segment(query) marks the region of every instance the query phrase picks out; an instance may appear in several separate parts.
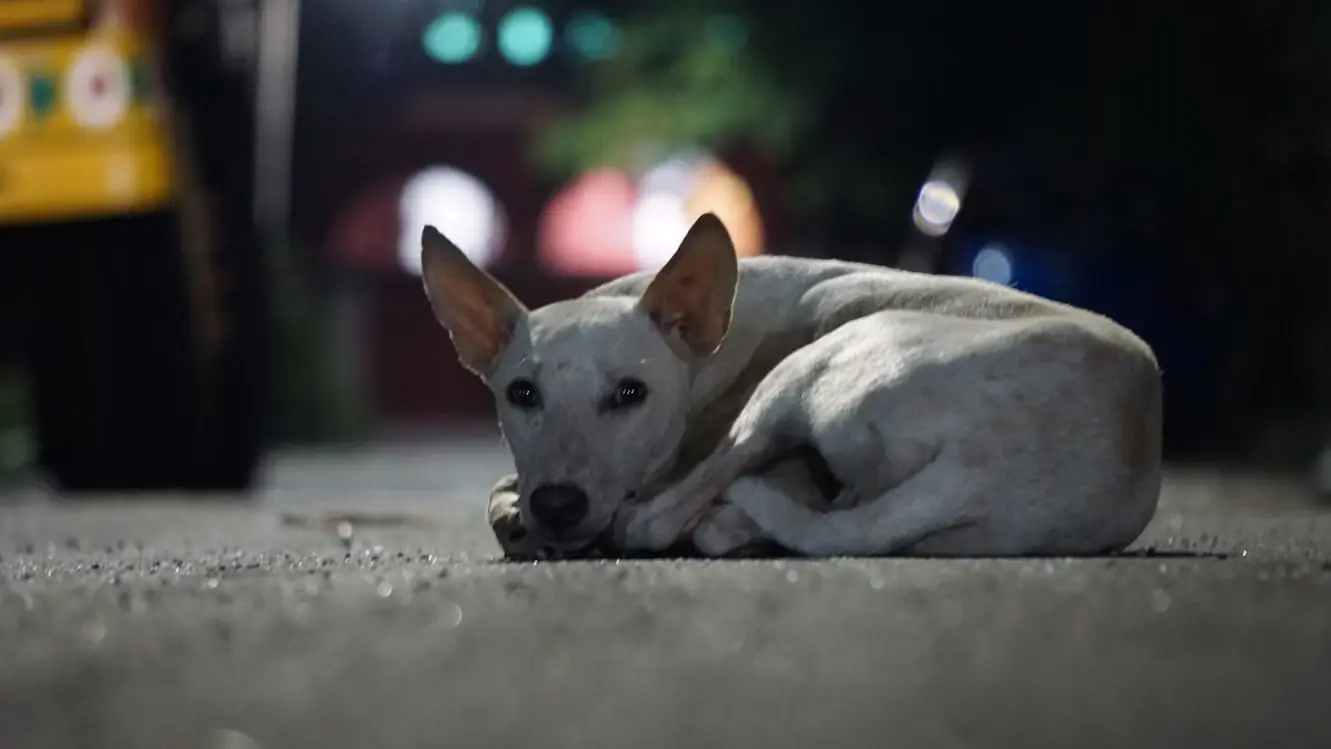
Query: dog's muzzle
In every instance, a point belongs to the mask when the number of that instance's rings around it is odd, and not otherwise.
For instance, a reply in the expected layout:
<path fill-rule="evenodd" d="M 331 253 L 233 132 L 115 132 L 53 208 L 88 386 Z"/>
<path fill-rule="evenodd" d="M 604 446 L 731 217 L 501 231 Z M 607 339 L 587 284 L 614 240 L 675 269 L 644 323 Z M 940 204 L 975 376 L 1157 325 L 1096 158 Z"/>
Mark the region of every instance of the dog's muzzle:
<path fill-rule="evenodd" d="M 578 527 L 587 517 L 590 507 L 590 501 L 587 495 L 581 488 L 571 484 L 547 484 L 535 488 L 530 495 L 529 504 L 533 520 L 543 529 L 555 536 L 561 536 Z"/>

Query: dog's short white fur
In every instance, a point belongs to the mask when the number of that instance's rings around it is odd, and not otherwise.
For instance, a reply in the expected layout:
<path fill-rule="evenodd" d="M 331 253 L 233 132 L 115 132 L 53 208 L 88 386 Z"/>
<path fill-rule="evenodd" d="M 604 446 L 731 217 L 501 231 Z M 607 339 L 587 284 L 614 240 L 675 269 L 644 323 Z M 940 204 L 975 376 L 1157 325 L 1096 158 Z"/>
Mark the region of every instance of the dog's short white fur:
<path fill-rule="evenodd" d="M 1137 538 L 1155 512 L 1161 481 L 1161 377 L 1149 346 L 1106 317 L 991 283 L 845 262 L 777 257 L 738 260 L 721 220 L 708 213 L 697 220 L 672 259 L 659 272 L 629 275 L 576 298 L 531 311 L 432 227 L 423 232 L 422 266 L 427 296 L 465 365 L 489 385 L 518 474 L 499 483 L 491 497 L 490 522 L 505 549 L 516 556 L 577 551 L 610 533 L 623 551 L 659 551 L 689 537 L 703 554 L 730 556 L 768 540 L 803 555 L 1079 555 L 1118 551 Z M 552 516 L 546 500 L 533 512 L 532 493 L 551 485 L 580 490 L 583 503 L 554 530 L 538 519 Z M 837 480 L 833 497 L 805 469 L 812 448 Z"/>

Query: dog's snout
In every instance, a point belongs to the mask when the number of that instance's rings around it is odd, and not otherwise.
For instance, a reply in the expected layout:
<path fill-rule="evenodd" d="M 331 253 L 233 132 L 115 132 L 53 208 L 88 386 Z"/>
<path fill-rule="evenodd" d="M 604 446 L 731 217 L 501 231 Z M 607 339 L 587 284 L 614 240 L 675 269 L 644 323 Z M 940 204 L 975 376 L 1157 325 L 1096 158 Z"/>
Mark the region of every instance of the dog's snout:
<path fill-rule="evenodd" d="M 533 517 L 542 527 L 557 533 L 569 530 L 577 525 L 587 516 L 590 502 L 587 494 L 578 487 L 571 484 L 551 484 L 537 487 L 530 496 L 530 506 Z"/>

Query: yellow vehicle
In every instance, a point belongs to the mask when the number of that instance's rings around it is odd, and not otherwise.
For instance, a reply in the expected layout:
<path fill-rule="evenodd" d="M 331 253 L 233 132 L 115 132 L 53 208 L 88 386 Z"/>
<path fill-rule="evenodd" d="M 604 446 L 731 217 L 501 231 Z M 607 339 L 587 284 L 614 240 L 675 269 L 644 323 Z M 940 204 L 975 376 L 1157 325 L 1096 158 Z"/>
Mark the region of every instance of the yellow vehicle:
<path fill-rule="evenodd" d="M 192 134 L 189 96 L 173 96 L 164 84 L 170 63 L 165 20 L 176 3 L 153 0 L 0 0 L 0 316 L 0 354 L 14 354 L 30 374 L 42 464 L 66 491 L 243 487 L 249 483 L 260 446 L 256 417 L 263 316 L 247 312 L 261 295 L 245 284 L 261 264 L 216 250 L 218 230 L 225 221 L 196 208 L 218 204 L 216 192 L 199 173 L 197 150 L 208 147 Z M 215 294 L 220 276 L 243 289 L 245 298 Z"/>
<path fill-rule="evenodd" d="M 122 5 L 102 4 L 100 12 L 90 18 L 83 0 L 10 0 L 0 3 L 0 32 L 14 37 L 0 45 L 0 183 L 0 225 L 140 213 L 167 208 L 176 200 L 176 178 L 166 117 L 158 93 L 150 40 L 141 28 L 132 28 Z"/>

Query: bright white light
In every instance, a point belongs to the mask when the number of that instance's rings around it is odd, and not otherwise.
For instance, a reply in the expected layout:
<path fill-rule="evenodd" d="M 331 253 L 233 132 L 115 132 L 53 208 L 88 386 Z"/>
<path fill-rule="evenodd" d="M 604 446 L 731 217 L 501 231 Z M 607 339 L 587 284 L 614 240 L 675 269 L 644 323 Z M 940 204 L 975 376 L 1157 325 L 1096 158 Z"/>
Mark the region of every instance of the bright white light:
<path fill-rule="evenodd" d="M 922 232 L 931 236 L 940 236 L 945 234 L 960 210 L 961 200 L 957 189 L 947 181 L 931 179 L 921 187 L 914 211 L 914 219 L 917 226 Z"/>
<path fill-rule="evenodd" d="M 671 258 L 691 226 L 686 201 L 694 189 L 699 168 L 709 159 L 706 154 L 694 150 L 675 154 L 647 171 L 638 181 L 639 197 L 634 207 L 631 221 L 633 250 L 641 269 L 652 270 L 660 268 Z"/>
<path fill-rule="evenodd" d="M 688 151 L 675 154 L 648 170 L 639 180 L 639 189 L 644 193 L 668 193 L 682 198 L 692 191 L 700 167 L 713 160 L 704 153 L 699 151 Z"/>
<path fill-rule="evenodd" d="M 1005 248 L 997 244 L 984 247 L 976 254 L 972 264 L 972 274 L 975 277 L 1008 286 L 1011 282 L 1013 270 L 1011 260 Z"/>
<path fill-rule="evenodd" d="M 432 167 L 417 174 L 405 185 L 400 198 L 400 218 L 399 259 L 403 268 L 416 275 L 420 275 L 420 239 L 424 226 L 431 224 L 457 245 L 474 264 L 484 267 L 495 259 L 503 239 L 503 228 L 500 207 L 490 190 L 472 175 L 450 167 Z"/>
<path fill-rule="evenodd" d="M 634 207 L 632 217 L 632 236 L 633 250 L 641 268 L 648 270 L 658 269 L 671 258 L 688 232 L 690 225 L 683 197 L 665 192 L 653 192 L 642 195 Z"/>

